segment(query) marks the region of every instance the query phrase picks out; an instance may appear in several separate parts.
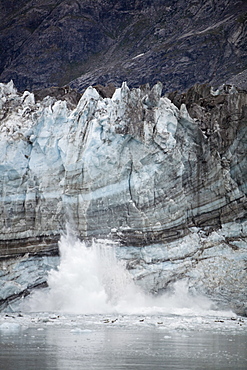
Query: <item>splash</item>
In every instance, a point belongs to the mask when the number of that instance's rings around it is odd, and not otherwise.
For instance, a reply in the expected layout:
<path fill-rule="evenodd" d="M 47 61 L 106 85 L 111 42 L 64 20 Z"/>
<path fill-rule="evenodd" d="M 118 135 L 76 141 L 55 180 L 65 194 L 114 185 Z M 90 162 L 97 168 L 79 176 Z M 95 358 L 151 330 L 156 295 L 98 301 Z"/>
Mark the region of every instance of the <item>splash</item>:
<path fill-rule="evenodd" d="M 39 311 L 51 311 L 71 313 L 88 314 L 123 313 L 124 314 L 193 314 L 206 312 L 209 313 L 212 302 L 204 297 L 191 297 L 188 293 L 186 281 L 178 282 L 174 285 L 174 295 L 165 294 L 157 297 L 152 296 L 144 292 L 135 283 L 130 273 L 126 270 L 124 262 L 117 260 L 114 246 L 107 241 L 93 242 L 89 248 L 85 243 L 69 236 L 62 236 L 59 244 L 61 259 L 60 264 L 57 270 L 53 270 L 49 273 L 48 282 L 49 289 L 46 291 L 38 291 L 31 295 L 24 303 L 23 310 L 36 312 Z"/>

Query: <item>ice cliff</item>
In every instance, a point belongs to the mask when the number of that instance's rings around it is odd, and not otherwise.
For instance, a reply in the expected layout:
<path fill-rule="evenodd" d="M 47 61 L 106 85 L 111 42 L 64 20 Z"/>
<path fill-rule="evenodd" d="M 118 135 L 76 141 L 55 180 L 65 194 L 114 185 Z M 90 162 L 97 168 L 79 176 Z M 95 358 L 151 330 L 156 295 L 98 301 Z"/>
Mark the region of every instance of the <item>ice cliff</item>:
<path fill-rule="evenodd" d="M 0 84 L 0 197 L 0 254 L 1 260 L 0 303 L 4 306 L 6 302 L 26 294 L 34 287 L 45 284 L 47 271 L 57 263 L 57 242 L 68 221 L 80 238 L 89 241 L 93 238 L 110 240 L 118 244 L 117 255 L 125 260 L 134 277 L 146 290 L 156 292 L 170 287 L 175 280 L 186 279 L 191 293 L 202 293 L 213 299 L 221 307 L 229 307 L 242 314 L 246 314 L 246 185 L 246 135 L 247 93 L 227 86 L 215 92 L 207 86 L 196 86 L 186 94 L 172 94 L 169 99 L 161 94 L 163 86 L 158 83 L 151 89 L 146 85 L 131 91 L 125 83 L 116 90 L 112 98 L 102 98 L 94 88 L 88 87 L 74 109 L 64 101 L 49 97 L 36 102 L 33 94 L 26 91 L 20 95 L 11 82 L 7 84 Z"/>

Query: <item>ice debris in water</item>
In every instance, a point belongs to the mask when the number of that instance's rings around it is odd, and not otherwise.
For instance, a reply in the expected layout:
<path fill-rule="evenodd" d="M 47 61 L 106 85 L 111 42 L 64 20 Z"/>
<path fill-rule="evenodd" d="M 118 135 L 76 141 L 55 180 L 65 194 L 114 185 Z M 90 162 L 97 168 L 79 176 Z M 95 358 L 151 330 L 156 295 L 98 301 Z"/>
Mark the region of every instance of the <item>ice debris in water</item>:
<path fill-rule="evenodd" d="M 9 322 L 5 322 L 1 324 L 0 325 L 0 331 L 10 331 L 10 332 L 19 330 L 21 327 L 21 325 L 17 323 Z"/>

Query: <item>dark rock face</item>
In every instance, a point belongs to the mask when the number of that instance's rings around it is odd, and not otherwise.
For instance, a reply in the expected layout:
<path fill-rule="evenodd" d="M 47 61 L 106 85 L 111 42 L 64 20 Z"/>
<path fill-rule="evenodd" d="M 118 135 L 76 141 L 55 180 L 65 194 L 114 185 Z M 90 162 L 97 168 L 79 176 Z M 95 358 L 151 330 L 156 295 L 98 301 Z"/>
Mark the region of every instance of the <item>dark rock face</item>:
<path fill-rule="evenodd" d="M 54 86 L 62 86 L 71 82 L 73 87 L 82 91 L 89 85 L 104 85 L 112 83 L 119 87 L 123 81 L 127 81 L 129 86 L 138 86 L 147 82 L 152 85 L 159 80 L 164 84 L 164 91 L 183 90 L 197 83 L 209 82 L 217 86 L 229 80 L 246 89 L 246 19 L 247 5 L 245 0 L 235 1 L 226 0 L 212 1 L 176 0 L 132 1 L 116 0 L 74 1 L 68 0 L 12 1 L 2 0 L 0 14 L 1 33 L 0 40 L 0 78 L 3 83 L 13 79 L 16 86 L 21 90 L 27 89 L 34 90 Z"/>
<path fill-rule="evenodd" d="M 246 193 L 245 180 L 247 176 L 246 153 L 247 142 L 246 137 L 247 132 L 246 121 L 247 114 L 246 99 L 246 92 L 237 91 L 233 86 L 226 85 L 213 93 L 209 85 L 196 85 L 183 94 L 175 93 L 168 94 L 168 96 L 174 104 L 180 108 L 181 104 L 185 104 L 190 115 L 195 121 L 206 139 L 207 145 L 212 155 L 219 159 L 222 167 L 225 171 L 230 170 L 231 178 L 244 193 Z M 201 171 L 207 173 L 208 169 L 206 164 L 207 160 L 202 146 L 199 157 L 202 161 L 202 167 Z"/>
<path fill-rule="evenodd" d="M 81 97 L 81 94 L 75 90 L 70 88 L 69 86 L 64 86 L 66 87 L 53 87 L 37 90 L 34 91 L 34 97 L 36 101 L 40 101 L 49 96 L 54 98 L 57 100 L 65 100 L 67 103 L 68 107 L 72 109 L 76 107 Z"/>

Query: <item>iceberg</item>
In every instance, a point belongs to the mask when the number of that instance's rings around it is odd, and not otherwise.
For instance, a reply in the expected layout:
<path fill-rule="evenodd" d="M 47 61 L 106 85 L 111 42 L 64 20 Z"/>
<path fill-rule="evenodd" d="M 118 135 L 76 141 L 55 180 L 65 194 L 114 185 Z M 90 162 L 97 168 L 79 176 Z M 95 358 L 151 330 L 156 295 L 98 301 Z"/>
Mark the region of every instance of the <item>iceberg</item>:
<path fill-rule="evenodd" d="M 12 82 L 0 85 L 1 123 L 0 128 L 0 254 L 4 281 L 1 285 L 0 303 L 4 304 L 46 282 L 47 272 L 58 264 L 58 241 L 68 222 L 79 239 L 89 243 L 94 239 L 109 239 L 118 244 L 117 251 L 118 258 L 123 259 L 137 283 L 148 291 L 156 293 L 168 289 L 176 280 L 187 279 L 191 292 L 203 293 L 223 306 L 228 306 L 237 312 L 246 313 L 246 277 L 244 264 L 246 260 L 246 223 L 245 219 L 246 159 L 244 152 L 244 133 L 246 129 L 246 93 L 236 91 L 224 94 L 226 105 L 212 109 L 212 99 L 217 99 L 219 95 L 209 95 L 211 109 L 198 105 L 175 104 L 168 97 L 162 96 L 162 86 L 159 82 L 151 88 L 147 85 L 132 90 L 124 83 L 117 89 L 111 98 L 102 98 L 94 87 L 88 87 L 74 109 L 65 102 L 49 97 L 37 102 L 31 92 L 18 93 Z M 35 259 L 39 260 L 39 270 L 28 278 L 21 279 L 14 270 L 21 264 L 26 276 L 33 270 Z M 225 116 L 229 122 L 226 127 Z"/>

